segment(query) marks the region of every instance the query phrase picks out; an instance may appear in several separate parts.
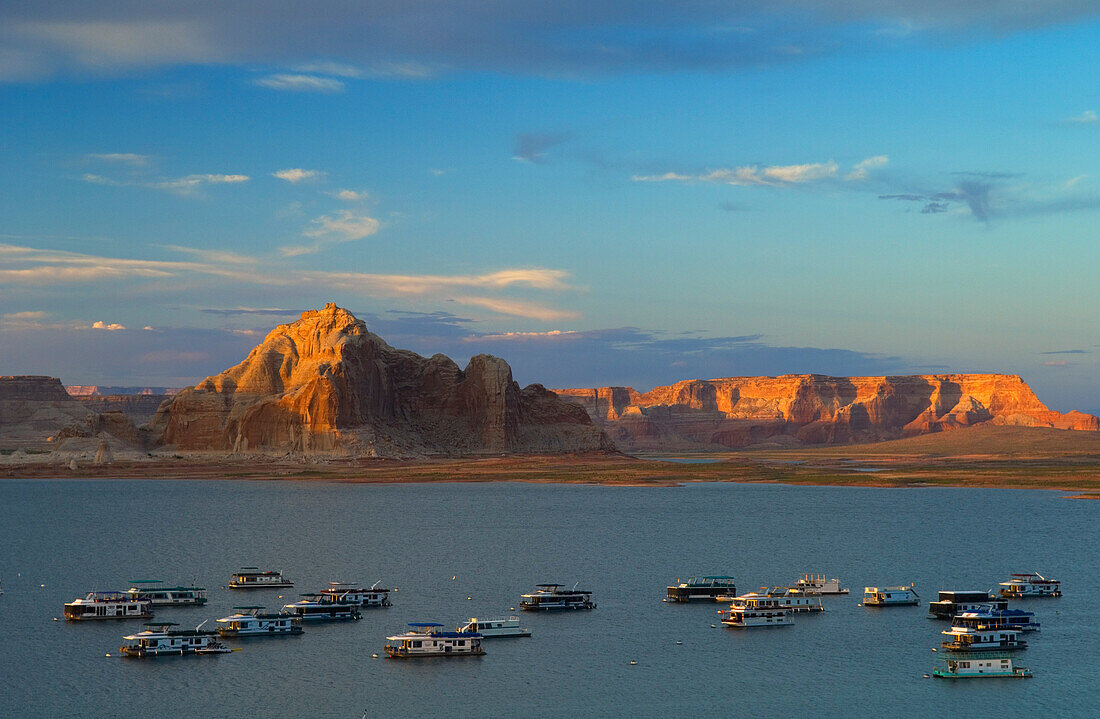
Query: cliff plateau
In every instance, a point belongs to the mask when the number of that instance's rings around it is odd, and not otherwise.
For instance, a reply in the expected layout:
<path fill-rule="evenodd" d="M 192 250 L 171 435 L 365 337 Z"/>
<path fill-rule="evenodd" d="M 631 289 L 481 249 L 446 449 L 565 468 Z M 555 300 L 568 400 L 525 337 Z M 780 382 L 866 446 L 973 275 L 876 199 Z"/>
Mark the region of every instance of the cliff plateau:
<path fill-rule="evenodd" d="M 327 453 L 356 456 L 399 457 L 554 452 L 584 452 L 614 449 L 612 444 L 581 407 L 561 400 L 539 384 L 520 389 L 506 361 L 487 355 L 474 356 L 464 370 L 442 354 L 429 358 L 390 346 L 347 311 L 331 303 L 320 310 L 303 312 L 300 321 L 276 327 L 240 364 L 181 392 L 161 405 L 148 428 L 157 443 L 181 450 L 208 450 L 233 453 Z"/>
<path fill-rule="evenodd" d="M 787 375 L 776 377 L 736 377 L 707 380 L 688 380 L 642 393 L 628 387 L 614 387 L 555 390 L 558 395 L 583 407 L 623 451 L 714 450 L 760 445 L 832 444 L 880 441 L 986 423 L 1079 430 L 1100 430 L 1100 419 L 1080 412 L 1061 413 L 1048 409 L 1018 376 L 995 374 L 946 374 L 844 378 L 819 375 Z"/>

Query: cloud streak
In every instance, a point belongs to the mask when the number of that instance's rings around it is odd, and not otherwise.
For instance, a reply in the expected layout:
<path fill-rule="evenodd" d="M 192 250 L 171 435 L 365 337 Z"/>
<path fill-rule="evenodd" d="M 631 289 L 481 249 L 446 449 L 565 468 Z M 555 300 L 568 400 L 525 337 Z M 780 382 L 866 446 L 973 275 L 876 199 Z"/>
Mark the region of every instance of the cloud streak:
<path fill-rule="evenodd" d="M 839 165 L 835 160 L 823 162 L 767 166 L 747 165 L 730 168 L 710 169 L 696 173 L 673 171 L 656 174 L 636 174 L 631 177 L 634 182 L 653 183 L 675 182 L 721 184 L 736 186 L 762 186 L 777 187 L 801 185 L 838 179 Z M 889 158 L 885 155 L 879 155 L 859 161 L 845 177 L 847 181 L 865 180 L 872 170 L 886 165 Z"/>
<path fill-rule="evenodd" d="M 255 84 L 261 87 L 280 91 L 299 92 L 309 92 L 329 94 L 340 93 L 346 89 L 343 81 L 337 79 L 312 75 L 300 74 L 278 73 L 255 80 Z"/>

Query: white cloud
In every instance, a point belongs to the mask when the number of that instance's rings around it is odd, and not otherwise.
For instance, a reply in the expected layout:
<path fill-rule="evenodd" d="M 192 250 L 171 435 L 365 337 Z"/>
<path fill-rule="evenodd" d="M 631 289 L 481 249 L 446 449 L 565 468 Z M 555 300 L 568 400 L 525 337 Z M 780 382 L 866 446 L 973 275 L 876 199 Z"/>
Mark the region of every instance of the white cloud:
<path fill-rule="evenodd" d="M 1087 110 L 1078 115 L 1066 119 L 1066 122 L 1080 124 L 1095 124 L 1100 123 L 1100 115 L 1098 115 L 1096 111 L 1091 110 Z"/>
<path fill-rule="evenodd" d="M 362 239 L 376 233 L 381 224 L 375 219 L 365 215 L 360 215 L 348 210 L 342 210 L 332 215 L 324 215 L 313 220 L 314 228 L 303 232 L 303 236 L 312 238 L 316 241 L 311 245 L 289 246 L 281 248 L 280 252 L 285 258 L 315 253 L 327 244 L 348 242 Z"/>
<path fill-rule="evenodd" d="M 359 78 L 363 77 L 365 73 L 362 68 L 349 64 L 329 61 L 316 61 L 299 65 L 294 68 L 296 72 L 308 74 L 315 74 L 326 75 L 349 78 Z"/>
<path fill-rule="evenodd" d="M 449 172 L 448 170 L 439 168 L 430 168 L 429 172 L 432 176 L 437 177 L 443 176 Z"/>
<path fill-rule="evenodd" d="M 122 324 L 114 323 L 106 323 L 102 321 L 95 321 L 90 328 L 94 329 L 112 331 L 124 330 L 125 328 Z"/>
<path fill-rule="evenodd" d="M 846 179 L 851 180 L 862 180 L 867 178 L 870 170 L 884 166 L 888 163 L 889 159 L 887 155 L 879 155 L 864 159 L 855 165 L 852 170 L 847 174 Z"/>
<path fill-rule="evenodd" d="M 317 170 L 307 170 L 299 168 L 291 168 L 272 172 L 272 176 L 291 183 L 295 183 L 319 180 L 324 177 L 325 173 Z"/>
<path fill-rule="evenodd" d="M 579 336 L 581 333 L 574 331 L 551 330 L 540 332 L 505 332 L 481 335 L 471 335 L 463 338 L 462 342 L 499 341 L 507 341 L 529 339 L 549 339 L 568 338 L 574 336 Z"/>
<path fill-rule="evenodd" d="M 120 163 L 136 166 L 143 166 L 149 163 L 151 156 L 132 153 L 89 153 L 84 156 L 88 159 L 107 162 Z"/>
<path fill-rule="evenodd" d="M 735 168 L 721 168 L 694 175 L 669 172 L 657 175 L 634 175 L 632 179 L 637 182 L 686 182 L 690 181 L 745 186 L 755 185 L 776 186 L 799 184 L 826 179 L 835 178 L 838 172 L 838 165 L 834 160 L 823 163 L 814 163 L 780 166 L 743 166 Z"/>
<path fill-rule="evenodd" d="M 576 319 L 580 315 L 575 312 L 551 308 L 529 302 L 502 298 L 478 297 L 468 297 L 455 297 L 454 300 L 462 304 L 477 306 L 499 313 L 544 321 L 554 321 L 566 319 Z"/>
<path fill-rule="evenodd" d="M 202 261 L 207 262 L 226 264 L 256 264 L 256 258 L 249 256 L 224 250 L 213 250 L 188 247 L 176 245 L 163 245 L 164 248 L 172 251 L 191 255 L 196 257 Z"/>
<path fill-rule="evenodd" d="M 7 313 L 3 314 L 2 319 L 12 321 L 27 320 L 35 320 L 44 318 L 47 314 L 43 311 L 21 311 L 23 312 Z"/>
<path fill-rule="evenodd" d="M 343 201 L 350 202 L 356 202 L 365 200 L 368 196 L 367 191 L 356 191 L 348 189 L 343 189 L 333 194 L 334 197 Z"/>
<path fill-rule="evenodd" d="M 386 296 L 399 296 L 439 294 L 457 288 L 502 289 L 508 287 L 526 287 L 544 290 L 562 291 L 574 289 L 564 281 L 569 275 L 566 271 L 540 268 L 524 268 L 526 269 L 504 270 L 478 275 L 409 275 L 329 272 L 305 273 L 301 276 L 307 284 L 323 285 L 349 291 L 359 290 L 377 293 Z"/>
<path fill-rule="evenodd" d="M 217 174 L 213 173 L 188 175 L 180 178 L 171 178 L 152 181 L 122 181 L 92 173 L 86 173 L 80 178 L 85 182 L 118 187 L 133 186 L 168 191 L 183 195 L 190 194 L 198 190 L 201 186 L 211 184 L 237 184 L 247 182 L 251 179 L 248 175 L 238 174 Z"/>
<path fill-rule="evenodd" d="M 282 73 L 272 75 L 256 80 L 255 84 L 266 88 L 285 91 L 302 92 L 337 93 L 344 91 L 345 85 L 341 80 L 313 75 L 301 74 L 288 74 Z"/>

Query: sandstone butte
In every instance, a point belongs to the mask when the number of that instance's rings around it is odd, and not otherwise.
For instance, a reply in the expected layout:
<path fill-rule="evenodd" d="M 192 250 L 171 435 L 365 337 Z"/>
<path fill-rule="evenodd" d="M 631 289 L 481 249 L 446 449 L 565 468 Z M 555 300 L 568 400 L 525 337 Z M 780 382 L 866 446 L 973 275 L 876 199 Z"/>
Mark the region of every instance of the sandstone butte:
<path fill-rule="evenodd" d="M 687 380 L 641 393 L 629 387 L 613 387 L 553 390 L 560 396 L 581 405 L 622 451 L 714 450 L 764 445 L 832 444 L 880 441 L 986 423 L 1079 430 L 1100 431 L 1100 419 L 1077 411 L 1062 413 L 1048 409 L 1018 376 L 999 374 L 953 374 L 865 377 L 834 377 L 811 374 L 770 377 L 734 377 L 706 380 Z"/>
<path fill-rule="evenodd" d="M 304 312 L 298 321 L 276 327 L 240 364 L 175 395 L 161 406 L 148 426 L 154 444 L 180 450 L 208 450 L 225 453 L 322 453 L 382 457 L 600 451 L 615 448 L 582 408 L 562 400 L 536 383 L 521 390 L 504 360 L 488 355 L 475 355 L 464 370 L 440 353 L 429 358 L 390 346 L 350 313 L 330 302 L 323 309 Z"/>

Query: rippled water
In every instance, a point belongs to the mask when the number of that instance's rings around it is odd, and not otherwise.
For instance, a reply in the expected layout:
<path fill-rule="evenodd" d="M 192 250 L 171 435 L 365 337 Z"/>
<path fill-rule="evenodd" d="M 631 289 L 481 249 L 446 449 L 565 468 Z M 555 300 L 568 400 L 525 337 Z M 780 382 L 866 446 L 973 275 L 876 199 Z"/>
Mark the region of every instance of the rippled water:
<path fill-rule="evenodd" d="M 714 715 L 982 717 L 1094 716 L 1099 703 L 1096 614 L 1089 606 L 1098 568 L 1097 502 L 1066 500 L 1057 492 L 974 489 L 891 489 L 712 484 L 659 488 L 505 484 L 363 485 L 286 481 L 7 481 L 0 481 L 0 621 L 5 639 L 0 656 L 0 715 L 30 717 L 183 716 L 205 717 L 524 716 L 553 711 L 585 716 L 657 717 L 702 710 Z M 204 608 L 160 609 L 157 617 L 190 625 L 227 615 L 236 603 L 276 605 L 333 580 L 382 582 L 395 590 L 391 608 L 366 610 L 360 622 L 308 626 L 303 636 L 240 643 L 244 650 L 229 655 L 145 660 L 106 658 L 140 622 L 64 623 L 61 605 L 91 589 L 120 589 L 139 576 L 208 586 L 211 602 Z M 1018 661 L 1035 672 L 1034 680 L 927 680 L 945 624 L 925 618 L 926 606 L 871 610 L 857 607 L 862 586 L 915 581 L 925 603 L 939 589 L 988 589 L 1011 573 L 1034 570 L 1062 579 L 1066 597 L 1022 603 L 1044 626 Z M 410 620 L 457 624 L 469 616 L 504 616 L 536 582 L 582 583 L 599 605 L 593 612 L 522 616 L 534 638 L 487 640 L 485 657 L 413 662 L 370 658 Z M 825 599 L 825 614 L 797 617 L 793 628 L 730 630 L 717 623 L 716 604 L 662 604 L 665 585 L 689 574 L 733 574 L 742 593 L 766 584 L 791 583 L 805 570 L 838 575 L 854 595 Z M 285 569 L 297 587 L 240 594 L 220 588 L 241 564 Z"/>

